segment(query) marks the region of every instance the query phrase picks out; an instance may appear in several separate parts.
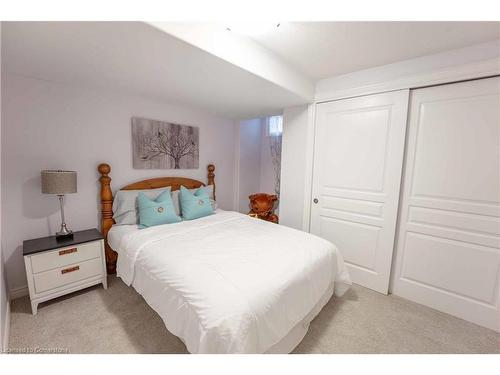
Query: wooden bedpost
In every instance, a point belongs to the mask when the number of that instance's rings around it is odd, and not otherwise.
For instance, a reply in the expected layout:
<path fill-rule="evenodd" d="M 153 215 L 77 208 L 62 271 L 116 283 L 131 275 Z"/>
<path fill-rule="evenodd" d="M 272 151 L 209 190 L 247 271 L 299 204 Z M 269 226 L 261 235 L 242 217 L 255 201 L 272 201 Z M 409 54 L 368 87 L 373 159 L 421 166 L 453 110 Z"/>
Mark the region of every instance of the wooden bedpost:
<path fill-rule="evenodd" d="M 108 175 L 111 169 L 108 164 L 103 163 L 98 166 L 98 171 L 101 176 L 99 179 L 101 186 L 100 196 L 101 202 L 101 230 L 104 237 L 106 262 L 107 270 L 108 274 L 112 274 L 116 273 L 116 263 L 118 254 L 110 248 L 107 239 L 107 235 L 112 225 L 114 224 L 112 207 L 113 203 L 113 194 L 110 185 L 111 179 Z"/>
<path fill-rule="evenodd" d="M 209 164 L 207 167 L 208 174 L 207 177 L 207 184 L 209 185 L 213 185 L 213 190 L 214 200 L 216 199 L 215 190 L 216 190 L 215 181 L 215 172 L 214 174 L 215 169 L 215 165 L 213 164 Z"/>

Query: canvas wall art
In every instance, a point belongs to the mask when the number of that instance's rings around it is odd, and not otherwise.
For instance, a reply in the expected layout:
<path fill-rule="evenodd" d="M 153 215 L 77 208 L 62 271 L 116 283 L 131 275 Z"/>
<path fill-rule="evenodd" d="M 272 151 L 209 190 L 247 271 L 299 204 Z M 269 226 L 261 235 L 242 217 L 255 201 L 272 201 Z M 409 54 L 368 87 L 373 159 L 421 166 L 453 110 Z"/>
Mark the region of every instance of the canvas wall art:
<path fill-rule="evenodd" d="M 155 120 L 133 117 L 132 122 L 133 159 L 133 167 L 137 169 L 195 169 L 199 168 L 199 128 L 194 126 L 178 124 Z"/>

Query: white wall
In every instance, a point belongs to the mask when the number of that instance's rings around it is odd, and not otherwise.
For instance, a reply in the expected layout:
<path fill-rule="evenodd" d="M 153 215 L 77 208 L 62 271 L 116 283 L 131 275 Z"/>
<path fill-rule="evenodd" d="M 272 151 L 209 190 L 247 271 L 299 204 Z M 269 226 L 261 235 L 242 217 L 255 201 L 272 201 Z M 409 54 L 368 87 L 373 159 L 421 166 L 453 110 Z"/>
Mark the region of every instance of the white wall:
<path fill-rule="evenodd" d="M 249 195 L 257 193 L 262 193 L 275 194 L 275 174 L 271 155 L 269 138 L 267 135 L 266 122 L 265 118 L 249 119 L 242 121 L 237 125 L 236 148 L 237 160 L 236 162 L 237 184 L 235 201 L 239 212 L 246 213 L 249 211 Z"/>
<path fill-rule="evenodd" d="M 95 169 L 100 162 L 108 162 L 111 166 L 112 187 L 116 189 L 128 183 L 155 176 L 180 175 L 206 181 L 206 165 L 213 162 L 216 166 L 216 178 L 218 205 L 224 209 L 233 209 L 234 199 L 235 171 L 234 124 L 232 120 L 218 118 L 206 113 L 168 103 L 158 102 L 143 98 L 70 86 L 8 74 L 3 74 L 2 117 L 3 130 L 2 139 L 2 212 L 4 227 L 4 246 L 7 274 L 11 290 L 24 287 L 26 283 L 22 254 L 22 240 L 53 234 L 61 224 L 57 198 L 40 193 L 40 170 L 45 169 L 69 169 L 78 171 L 78 193 L 66 196 L 66 220 L 71 229 L 78 230 L 99 226 L 98 203 L 98 175 Z M 196 170 L 132 170 L 131 116 L 139 116 L 200 126 L 200 168 Z"/>
<path fill-rule="evenodd" d="M 0 341 L 0 348 L 6 348 L 8 342 L 9 326 L 8 328 L 9 321 L 8 317 L 9 311 L 8 307 L 9 301 L 7 290 L 6 276 L 4 264 L 5 261 L 4 256 L 3 240 L 2 221 L 0 214 Z M 1 34 L 2 24 L 0 21 L 0 63 L 1 61 Z M 2 95 L 1 84 L 0 87 L 0 114 L 2 111 L 2 107 L 1 103 Z M 2 128 L 2 121 L 0 116 L 0 139 L 1 141 Z M 1 172 L 0 175 L 0 194 L 2 185 L 1 182 Z M 0 211 L 1 213 L 2 205 L 0 200 Z M 0 78 L 1 76 L 1 62 L 0 64 Z M 0 156 L 1 154 L 1 142 L 0 143 Z M 1 164 L 0 166 L 0 172 L 1 170 Z"/>
<path fill-rule="evenodd" d="M 249 212 L 249 201 L 248 196 L 260 191 L 260 174 L 261 152 L 261 145 L 262 119 L 252 119 L 239 122 L 239 133 L 237 138 L 239 153 L 237 162 L 238 164 L 237 169 L 238 173 L 237 202 L 238 211 L 244 213 Z"/>
<path fill-rule="evenodd" d="M 283 115 L 283 138 L 281 166 L 280 213 L 280 224 L 303 230 L 308 230 L 307 226 L 305 222 L 305 218 L 308 214 L 307 207 L 304 203 L 310 186 L 312 159 L 311 150 L 307 147 L 309 143 L 308 141 L 312 136 L 312 124 L 310 120 L 310 106 L 299 106 L 285 109 Z"/>

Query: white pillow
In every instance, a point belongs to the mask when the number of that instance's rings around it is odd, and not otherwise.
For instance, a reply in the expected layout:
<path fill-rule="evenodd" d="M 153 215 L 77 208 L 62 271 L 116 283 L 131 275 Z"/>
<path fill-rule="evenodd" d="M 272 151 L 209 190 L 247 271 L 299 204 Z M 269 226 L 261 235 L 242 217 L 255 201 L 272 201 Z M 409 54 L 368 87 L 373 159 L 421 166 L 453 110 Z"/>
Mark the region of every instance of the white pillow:
<path fill-rule="evenodd" d="M 141 190 L 119 190 L 115 195 L 113 202 L 113 218 L 117 225 L 139 224 L 138 215 L 137 197 L 139 192 L 143 192 L 147 197 L 154 199 L 160 195 L 163 191 L 170 191 L 171 187 Z"/>

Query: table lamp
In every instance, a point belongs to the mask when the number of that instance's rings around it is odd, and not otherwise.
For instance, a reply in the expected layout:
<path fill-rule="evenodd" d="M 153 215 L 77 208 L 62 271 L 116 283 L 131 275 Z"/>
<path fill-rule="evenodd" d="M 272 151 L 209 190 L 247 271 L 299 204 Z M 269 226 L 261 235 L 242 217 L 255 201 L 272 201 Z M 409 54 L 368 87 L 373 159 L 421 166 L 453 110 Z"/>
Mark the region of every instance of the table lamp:
<path fill-rule="evenodd" d="M 61 216 L 61 226 L 60 231 L 56 232 L 56 237 L 60 239 L 73 236 L 73 232 L 67 228 L 64 215 L 63 199 L 65 194 L 77 193 L 77 174 L 75 171 L 53 170 L 42 170 L 41 175 L 42 193 L 47 194 L 53 194 L 58 196 L 60 204 Z"/>

